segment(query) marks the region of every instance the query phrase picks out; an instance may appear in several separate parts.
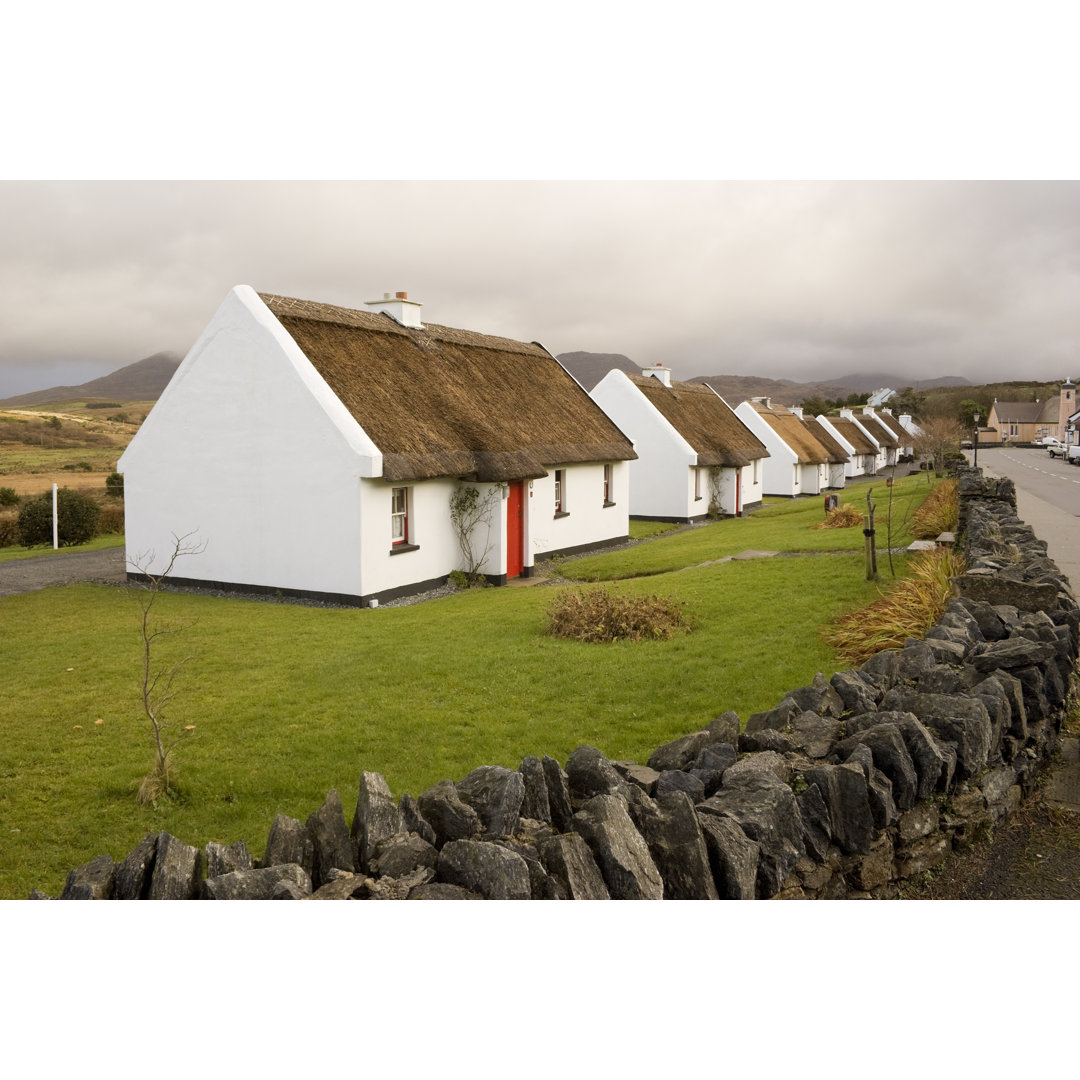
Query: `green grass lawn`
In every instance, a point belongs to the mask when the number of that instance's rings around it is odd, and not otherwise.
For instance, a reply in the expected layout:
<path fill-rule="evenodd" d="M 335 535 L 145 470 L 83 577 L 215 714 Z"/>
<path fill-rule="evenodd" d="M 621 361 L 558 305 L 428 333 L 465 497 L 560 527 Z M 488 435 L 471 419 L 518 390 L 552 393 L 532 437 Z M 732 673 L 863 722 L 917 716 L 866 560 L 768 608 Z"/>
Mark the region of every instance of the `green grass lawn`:
<path fill-rule="evenodd" d="M 37 558 L 46 558 L 60 554 L 124 547 L 124 535 L 108 534 L 95 537 L 85 544 L 62 547 L 55 551 L 50 547 L 35 546 L 29 548 L 17 545 L 0 548 L 0 562 Z"/>
<path fill-rule="evenodd" d="M 563 585 L 476 590 L 409 607 L 341 611 L 168 593 L 159 598 L 162 617 L 195 624 L 170 639 L 163 660 L 193 654 L 185 676 L 188 692 L 173 703 L 173 724 L 196 726 L 176 754 L 185 797 L 140 810 L 131 789 L 152 762 L 148 728 L 139 711 L 139 611 L 131 590 L 88 585 L 51 589 L 0 599 L 0 877 L 0 898 L 24 898 L 34 886 L 58 896 L 68 869 L 104 851 L 122 858 L 145 833 L 165 829 L 193 844 L 244 839 L 258 858 L 275 812 L 306 818 L 336 786 L 351 820 L 360 770 L 381 771 L 396 795 L 420 792 L 438 779 L 459 779 L 480 763 L 516 767 L 527 754 L 565 759 L 578 744 L 594 744 L 610 757 L 644 761 L 656 745 L 698 728 L 728 708 L 742 715 L 775 705 L 785 692 L 835 668 L 836 659 L 819 634 L 826 622 L 877 597 L 877 587 L 865 581 L 861 551 L 698 565 L 726 546 L 777 549 L 808 531 L 788 521 L 804 517 L 803 504 L 792 502 L 750 517 L 666 537 L 592 561 L 595 573 L 612 577 L 630 555 L 651 568 L 658 545 L 672 571 L 615 583 L 617 591 L 666 594 L 683 601 L 694 630 L 666 642 L 586 646 L 545 635 L 545 610 Z M 755 540 L 722 538 L 724 531 L 745 535 L 749 526 Z M 699 544 L 706 533 L 713 537 L 706 559 Z"/>

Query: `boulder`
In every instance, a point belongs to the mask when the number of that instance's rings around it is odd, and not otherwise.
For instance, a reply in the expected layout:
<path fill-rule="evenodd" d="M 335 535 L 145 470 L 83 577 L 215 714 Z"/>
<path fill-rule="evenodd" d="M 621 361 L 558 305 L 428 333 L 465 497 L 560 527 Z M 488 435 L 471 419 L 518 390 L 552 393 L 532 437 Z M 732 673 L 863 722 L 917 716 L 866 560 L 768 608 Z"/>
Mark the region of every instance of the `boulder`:
<path fill-rule="evenodd" d="M 788 727 L 794 717 L 803 711 L 797 702 L 789 697 L 785 697 L 777 706 L 771 709 L 751 714 L 744 729 L 747 734 L 767 728 L 782 730 Z"/>
<path fill-rule="evenodd" d="M 328 872 L 329 876 L 326 882 L 310 894 L 309 900 L 339 900 L 362 899 L 366 898 L 367 886 L 371 879 L 362 874 L 352 872 L 337 868 L 331 868 Z"/>
<path fill-rule="evenodd" d="M 868 746 L 873 756 L 874 765 L 888 777 L 892 784 L 892 795 L 899 810 L 909 809 L 916 801 L 918 789 L 918 777 L 899 726 L 893 723 L 885 722 L 859 729 L 854 734 L 836 744 L 835 753 L 845 760 L 859 744 Z"/>
<path fill-rule="evenodd" d="M 792 767 L 788 760 L 775 751 L 768 750 L 746 755 L 723 773 L 723 783 L 726 787 L 736 778 L 745 774 L 757 771 L 769 772 L 785 784 L 790 780 L 792 773 Z"/>
<path fill-rule="evenodd" d="M 706 797 L 704 783 L 702 779 L 687 772 L 672 769 L 661 772 L 654 788 L 654 796 L 659 797 L 676 792 L 683 792 L 695 803 L 702 801 Z"/>
<path fill-rule="evenodd" d="M 543 822 L 551 822 L 551 814 L 547 786 L 543 766 L 540 760 L 534 756 L 527 756 L 522 761 L 519 767 L 524 786 L 524 795 L 519 816 Z"/>
<path fill-rule="evenodd" d="M 72 870 L 68 874 L 60 900 L 110 900 L 114 898 L 118 866 L 111 856 L 103 854 Z"/>
<path fill-rule="evenodd" d="M 418 802 L 423 817 L 433 828 L 436 838 L 436 846 L 440 847 L 447 842 L 470 838 L 480 834 L 483 826 L 479 816 L 474 809 L 462 800 L 453 782 L 449 780 L 443 780 L 430 787 L 420 795 Z"/>
<path fill-rule="evenodd" d="M 718 899 L 705 841 L 691 798 L 683 791 L 673 791 L 648 802 L 640 802 L 631 815 L 646 843 L 663 882 L 663 897 L 672 900 L 697 900 Z"/>
<path fill-rule="evenodd" d="M 456 885 L 492 900 L 528 900 L 531 895 L 529 871 L 525 861 L 520 855 L 494 842 L 469 839 L 459 839 L 446 842 L 440 851 L 437 867 L 439 881 Z"/>
<path fill-rule="evenodd" d="M 590 848 L 582 836 L 574 832 L 552 836 L 540 843 L 538 850 L 539 856 L 549 876 L 556 884 L 558 899 L 581 900 L 610 900 L 610 893 Z"/>
<path fill-rule="evenodd" d="M 314 862 L 314 846 L 310 835 L 303 823 L 298 820 L 279 813 L 275 816 L 270 829 L 263 857 L 259 866 L 264 867 L 295 863 L 302 866 L 309 876 L 313 874 Z"/>
<path fill-rule="evenodd" d="M 841 727 L 840 721 L 830 715 L 822 716 L 807 710 L 792 720 L 791 740 L 793 747 L 812 759 L 822 759 L 828 755 Z"/>
<path fill-rule="evenodd" d="M 648 766 L 658 772 L 673 769 L 687 770 L 703 748 L 714 743 L 736 743 L 741 726 L 738 714 L 729 710 L 713 721 L 704 729 L 662 745 L 654 751 L 647 761 Z"/>
<path fill-rule="evenodd" d="M 398 878 L 403 877 L 422 867 L 434 868 L 437 864 L 438 852 L 434 845 L 415 834 L 398 834 L 381 842 L 369 862 L 368 873 L 375 878 L 388 877 Z"/>
<path fill-rule="evenodd" d="M 709 813 L 697 813 L 705 841 L 714 882 L 719 898 L 729 900 L 752 900 L 756 897 L 758 866 L 760 855 L 759 845 L 748 837 L 738 825 L 730 818 Z"/>
<path fill-rule="evenodd" d="M 330 871 L 336 869 L 352 873 L 355 869 L 355 848 L 345 821 L 343 808 L 337 789 L 331 789 L 322 806 L 308 817 L 306 827 L 313 843 L 313 870 L 311 874 L 313 885 L 316 890 L 329 880 Z"/>
<path fill-rule="evenodd" d="M 553 900 L 561 898 L 558 884 L 548 873 L 539 856 L 537 848 L 515 837 L 513 838 L 498 838 L 494 842 L 521 857 L 525 861 L 529 876 L 530 900 Z"/>
<path fill-rule="evenodd" d="M 761 728 L 754 731 L 746 731 L 739 735 L 737 744 L 738 752 L 743 753 L 750 753 L 770 751 L 780 754 L 788 753 L 795 747 L 790 735 L 779 730 L 771 728 Z"/>
<path fill-rule="evenodd" d="M 117 871 L 114 898 L 118 900 L 142 900 L 147 898 L 157 846 L 158 834 L 154 833 L 148 835 L 130 852 Z"/>
<path fill-rule="evenodd" d="M 480 900 L 485 899 L 481 895 L 459 886 L 435 881 L 415 887 L 409 892 L 408 900 Z"/>
<path fill-rule="evenodd" d="M 524 781 L 520 772 L 497 766 L 479 766 L 456 784 L 460 798 L 475 810 L 486 834 L 491 837 L 510 836 L 516 831 L 525 792 Z"/>
<path fill-rule="evenodd" d="M 415 833 L 430 844 L 436 845 L 436 835 L 434 830 L 428 822 L 424 819 L 417 801 L 410 794 L 404 793 L 399 801 L 398 807 L 401 814 L 402 826 L 403 831 L 407 833 Z"/>
<path fill-rule="evenodd" d="M 889 828 L 900 816 L 893 797 L 892 783 L 885 774 L 874 765 L 872 752 L 868 746 L 861 744 L 856 747 L 848 758 L 846 762 L 857 764 L 863 771 L 866 778 L 868 799 L 875 829 L 881 830 Z"/>
<path fill-rule="evenodd" d="M 206 874 L 208 879 L 233 872 L 252 869 L 253 863 L 245 841 L 240 840 L 231 845 L 227 846 L 212 841 L 207 843 L 205 849 Z"/>
<path fill-rule="evenodd" d="M 546 783 L 552 824 L 560 833 L 570 830 L 573 812 L 570 800 L 569 787 L 566 774 L 555 759 L 546 756 L 541 760 Z"/>
<path fill-rule="evenodd" d="M 862 677 L 859 671 L 837 671 L 833 676 L 830 684 L 842 700 L 844 712 L 851 713 L 859 713 L 872 711 L 880 699 L 880 692 L 875 689 L 872 684 Z"/>
<path fill-rule="evenodd" d="M 625 799 L 617 795 L 601 794 L 587 800 L 573 817 L 573 828 L 587 841 L 613 899 L 663 899 L 663 882 L 645 841 L 635 827 L 630 817 Z"/>
<path fill-rule="evenodd" d="M 280 883 L 288 882 L 300 896 L 311 895 L 313 882 L 300 864 L 280 864 L 258 869 L 241 869 L 207 877 L 205 884 L 205 897 L 210 900 L 267 900 L 275 898 Z"/>
<path fill-rule="evenodd" d="M 637 786 L 646 794 L 651 796 L 654 792 L 656 784 L 661 774 L 654 769 L 629 761 L 613 761 L 612 764 L 620 776 L 625 780 Z"/>
<path fill-rule="evenodd" d="M 757 895 L 762 898 L 772 896 L 778 891 L 799 858 L 805 852 L 801 814 L 790 787 L 767 770 L 755 769 L 728 779 L 731 771 L 726 774 L 724 787 L 698 807 L 699 814 L 710 813 L 730 818 L 761 848 L 757 876 Z"/>
<path fill-rule="evenodd" d="M 151 900 L 188 900 L 197 898 L 200 891 L 202 864 L 202 854 L 197 848 L 186 844 L 166 832 L 158 833 L 154 863 L 147 898 Z"/>
<path fill-rule="evenodd" d="M 596 748 L 589 746 L 580 746 L 571 753 L 566 763 L 566 772 L 572 805 L 577 805 L 597 795 L 627 794 L 629 785 L 618 773 L 610 761 Z"/>
<path fill-rule="evenodd" d="M 869 853 L 874 831 L 874 824 L 869 802 L 866 776 L 858 764 L 849 763 L 838 765 L 819 765 L 804 771 L 806 783 L 817 787 L 828 810 L 832 839 L 844 853 Z"/>
<path fill-rule="evenodd" d="M 808 784 L 802 776 L 802 790 L 797 791 L 796 800 L 803 826 L 803 838 L 807 857 L 822 864 L 826 859 L 832 838 L 830 814 L 820 788 L 815 784 Z"/>
<path fill-rule="evenodd" d="M 389 786 L 383 776 L 377 772 L 363 771 L 360 775 L 357 800 L 350 835 L 356 849 L 356 866 L 365 873 L 379 843 L 405 831 L 403 812 L 394 802 Z"/>
<path fill-rule="evenodd" d="M 363 898 L 371 900 L 404 900 L 409 898 L 414 890 L 433 881 L 436 871 L 430 867 L 419 867 L 400 877 L 385 876 L 377 880 L 367 879 Z"/>
<path fill-rule="evenodd" d="M 946 741 L 955 745 L 957 757 L 957 773 L 962 778 L 977 775 L 988 763 L 992 734 L 992 724 L 984 704 L 976 698 L 965 696 L 919 694 L 916 702 L 915 711 L 923 724 Z M 903 810 L 911 804 L 902 803 L 898 795 L 897 802 Z M 889 769 L 880 765 L 888 773 Z"/>
<path fill-rule="evenodd" d="M 794 701 L 803 712 L 808 712 L 820 717 L 838 718 L 845 710 L 844 700 L 822 673 L 815 674 L 812 684 L 789 692 L 785 697 Z"/>

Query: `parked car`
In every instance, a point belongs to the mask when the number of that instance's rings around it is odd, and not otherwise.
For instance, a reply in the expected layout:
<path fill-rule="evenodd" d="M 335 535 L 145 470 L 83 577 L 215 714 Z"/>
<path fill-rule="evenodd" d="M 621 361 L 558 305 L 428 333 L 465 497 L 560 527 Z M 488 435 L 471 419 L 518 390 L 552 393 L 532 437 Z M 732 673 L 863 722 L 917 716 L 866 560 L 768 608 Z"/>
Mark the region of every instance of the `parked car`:
<path fill-rule="evenodd" d="M 1080 466 L 1080 444 L 1072 444 L 1067 446 L 1067 452 L 1064 460 L 1071 464 Z"/>
<path fill-rule="evenodd" d="M 1060 457 L 1065 458 L 1067 453 L 1067 447 L 1059 440 L 1053 437 L 1046 437 L 1041 441 L 1044 447 L 1052 457 Z"/>

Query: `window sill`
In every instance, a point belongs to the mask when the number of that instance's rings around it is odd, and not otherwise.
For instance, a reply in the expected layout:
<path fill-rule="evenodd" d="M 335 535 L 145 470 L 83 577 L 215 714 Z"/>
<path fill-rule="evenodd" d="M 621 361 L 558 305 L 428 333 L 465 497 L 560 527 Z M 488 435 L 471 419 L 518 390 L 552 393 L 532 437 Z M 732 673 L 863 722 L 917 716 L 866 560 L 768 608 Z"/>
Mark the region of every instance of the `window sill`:
<path fill-rule="evenodd" d="M 414 551 L 419 550 L 419 545 L 413 544 L 403 543 L 392 546 L 389 553 L 392 556 Z"/>
<path fill-rule="evenodd" d="M 569 512 L 563 511 L 556 511 L 554 514 L 554 519 L 564 518 L 569 516 Z"/>
<path fill-rule="evenodd" d="M 703 497 L 701 496 L 695 496 L 694 499 L 695 502 L 700 501 L 702 501 Z"/>
<path fill-rule="evenodd" d="M 603 508 L 607 508 L 616 506 L 616 503 L 613 501 L 603 501 Z"/>

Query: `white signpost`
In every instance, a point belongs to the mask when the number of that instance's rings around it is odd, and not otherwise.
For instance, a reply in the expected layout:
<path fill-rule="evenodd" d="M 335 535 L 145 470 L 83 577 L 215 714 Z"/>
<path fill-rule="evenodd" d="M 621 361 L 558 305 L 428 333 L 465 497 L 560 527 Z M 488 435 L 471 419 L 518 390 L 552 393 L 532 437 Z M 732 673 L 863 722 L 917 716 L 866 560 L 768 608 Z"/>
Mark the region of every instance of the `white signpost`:
<path fill-rule="evenodd" d="M 57 483 L 52 483 L 52 513 L 53 535 L 53 546 L 54 550 L 58 550 L 58 524 L 57 501 Z"/>

